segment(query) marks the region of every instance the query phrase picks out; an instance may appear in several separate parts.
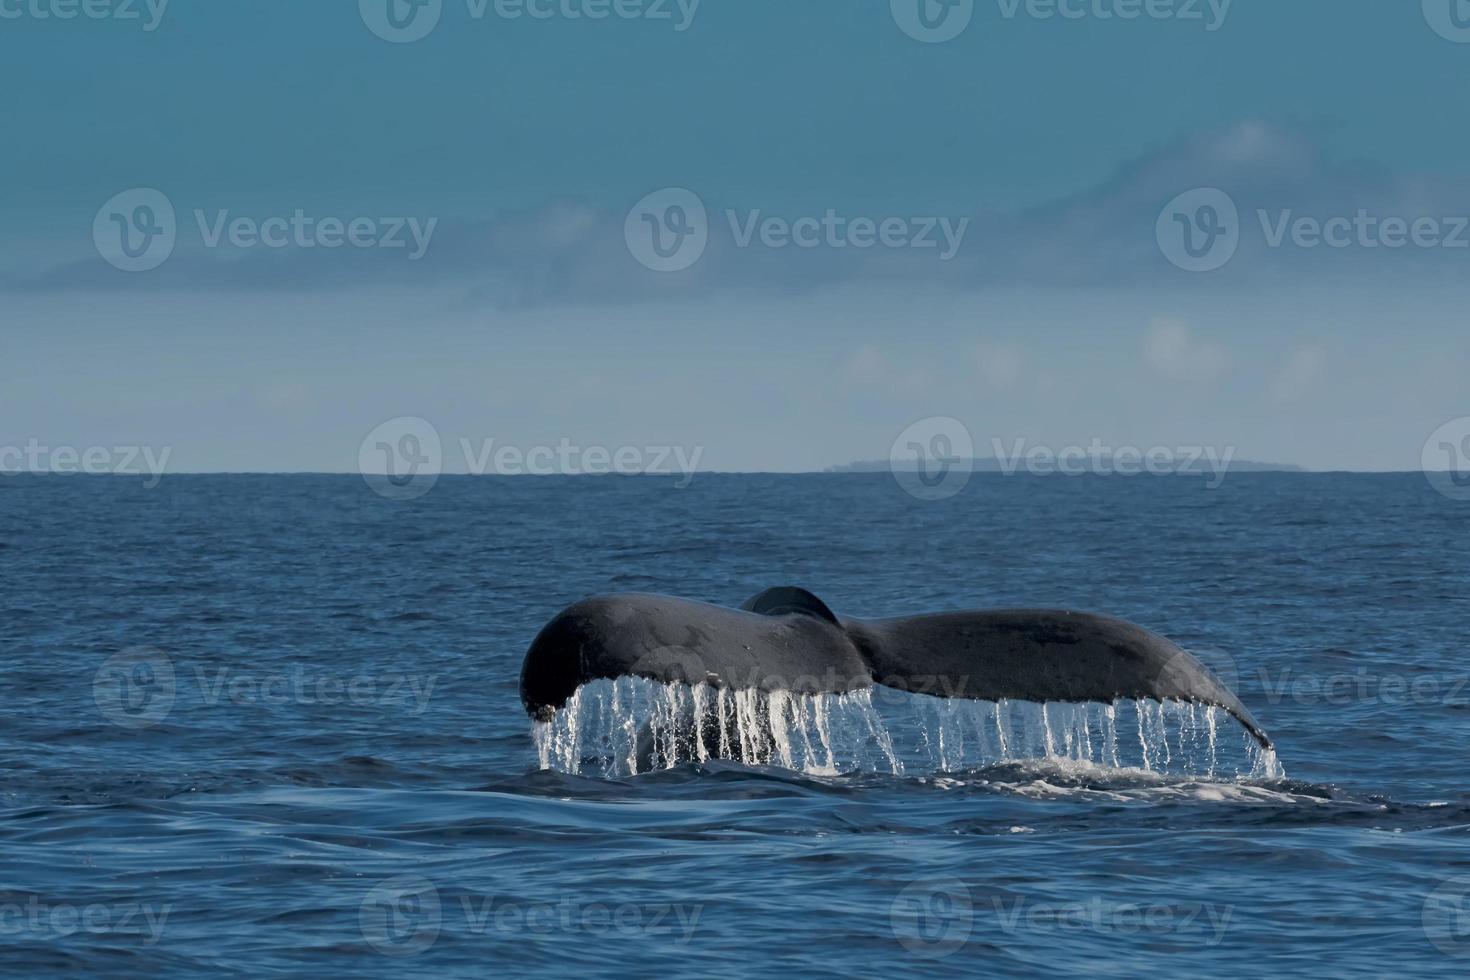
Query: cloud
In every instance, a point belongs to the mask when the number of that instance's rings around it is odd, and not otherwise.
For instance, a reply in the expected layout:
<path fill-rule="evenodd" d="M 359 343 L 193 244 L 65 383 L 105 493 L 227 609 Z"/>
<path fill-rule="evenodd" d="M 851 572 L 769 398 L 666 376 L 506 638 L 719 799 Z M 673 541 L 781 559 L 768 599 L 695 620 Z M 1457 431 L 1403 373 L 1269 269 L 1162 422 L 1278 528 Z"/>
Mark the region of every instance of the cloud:
<path fill-rule="evenodd" d="M 1226 352 L 1218 346 L 1196 340 L 1187 324 L 1178 320 L 1155 319 L 1144 342 L 1145 360 L 1155 371 L 1174 381 L 1210 382 L 1229 369 L 1230 359 Z"/>
<path fill-rule="evenodd" d="M 274 384 L 254 392 L 257 403 L 263 408 L 269 411 L 284 414 L 293 414 L 314 409 L 315 401 L 310 387 L 301 383 Z"/>
<path fill-rule="evenodd" d="M 560 198 L 474 222 L 443 215 L 424 258 L 410 263 L 403 249 L 204 249 L 188 202 L 179 201 L 179 249 L 160 268 L 141 274 L 120 273 L 91 253 L 36 278 L 0 283 L 0 290 L 317 291 L 374 285 L 444 289 L 453 307 L 515 309 L 709 298 L 739 291 L 783 295 L 845 285 L 994 290 L 1025 286 L 1041 288 L 1293 284 L 1315 277 L 1326 281 L 1412 274 L 1459 282 L 1470 260 L 1470 248 L 1300 247 L 1289 237 L 1273 246 L 1266 230 L 1281 220 L 1351 218 L 1359 213 L 1406 219 L 1470 215 L 1470 181 L 1426 175 L 1390 174 L 1334 163 L 1305 134 L 1284 126 L 1250 119 L 1148 152 L 1090 191 L 1027 211 L 975 214 L 960 200 L 948 207 L 890 205 L 882 215 L 841 211 L 844 220 L 901 218 L 933 248 L 843 245 L 768 247 L 757 233 L 743 245 L 728 213 L 742 226 L 754 212 L 776 216 L 770 201 L 702 198 L 708 218 L 709 244 L 695 263 L 679 272 L 654 272 L 636 262 L 624 234 L 631 200 L 612 205 Z M 1155 234 L 1163 207 L 1186 191 L 1207 187 L 1223 190 L 1239 209 L 1240 248 L 1222 268 L 1208 273 L 1187 272 L 1169 263 Z M 815 200 L 784 207 L 782 219 L 823 218 L 839 201 Z M 959 252 L 948 262 L 940 218 L 951 225 L 970 218 Z"/>
<path fill-rule="evenodd" d="M 1291 401 L 1310 393 L 1323 376 L 1326 363 L 1326 354 L 1320 347 L 1310 346 L 1295 349 L 1288 354 L 1270 383 L 1270 396 L 1275 403 L 1283 403 Z"/>
<path fill-rule="evenodd" d="M 983 341 L 976 346 L 975 357 L 980 375 L 987 388 L 1004 392 L 1013 390 L 1021 381 L 1024 368 L 1024 358 L 1017 349 L 1007 344 L 987 341 Z"/>
<path fill-rule="evenodd" d="M 936 384 L 935 376 L 930 367 L 921 361 L 911 361 L 907 363 L 895 363 L 874 345 L 865 345 L 852 352 L 842 363 L 840 374 L 842 382 L 849 387 L 868 389 L 887 397 L 914 397 L 933 391 Z"/>
<path fill-rule="evenodd" d="M 872 345 L 865 345 L 850 355 L 844 364 L 842 370 L 843 380 L 852 385 L 873 385 L 884 381 L 887 376 L 887 365 L 880 351 Z"/>

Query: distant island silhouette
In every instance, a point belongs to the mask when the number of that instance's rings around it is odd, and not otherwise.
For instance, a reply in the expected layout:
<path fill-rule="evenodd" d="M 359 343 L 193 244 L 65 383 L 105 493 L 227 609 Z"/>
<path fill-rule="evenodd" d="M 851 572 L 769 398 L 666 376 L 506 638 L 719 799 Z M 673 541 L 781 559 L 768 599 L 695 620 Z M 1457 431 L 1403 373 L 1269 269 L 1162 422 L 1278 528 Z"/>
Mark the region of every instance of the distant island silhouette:
<path fill-rule="evenodd" d="M 919 467 L 916 461 L 870 460 L 853 462 L 829 467 L 823 472 L 836 473 L 918 472 Z M 949 461 L 952 466 L 968 463 L 973 473 L 1030 473 L 1024 461 L 1003 465 L 1002 461 L 994 457 L 969 459 L 956 458 Z M 1263 472 L 1306 473 L 1306 469 L 1297 465 L 1234 459 L 1225 467 L 1229 472 Z M 1185 460 L 1180 457 L 1181 475 L 1206 475 L 1209 471 L 1207 461 L 1199 460 L 1190 468 L 1183 468 Z M 1140 462 L 1131 458 L 1125 462 L 1125 467 L 1139 475 L 1149 475 Z M 1111 456 L 1103 456 L 1098 459 L 1110 469 L 1113 465 Z M 1050 472 L 1037 475 L 1065 475 L 1053 464 Z"/>

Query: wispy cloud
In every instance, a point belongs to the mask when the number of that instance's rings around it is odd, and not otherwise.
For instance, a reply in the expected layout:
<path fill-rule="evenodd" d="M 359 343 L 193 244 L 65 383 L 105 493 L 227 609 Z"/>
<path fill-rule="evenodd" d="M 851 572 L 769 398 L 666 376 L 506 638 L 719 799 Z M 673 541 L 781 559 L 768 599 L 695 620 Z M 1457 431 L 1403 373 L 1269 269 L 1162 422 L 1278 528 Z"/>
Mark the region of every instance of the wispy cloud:
<path fill-rule="evenodd" d="M 1002 392 L 1012 391 L 1020 384 L 1024 370 L 1024 358 L 1019 349 L 1012 344 L 989 341 L 982 341 L 976 345 L 975 353 L 976 363 L 982 381 L 989 389 Z"/>
<path fill-rule="evenodd" d="M 1470 229 L 1458 229 L 1454 216 L 1470 215 L 1470 181 L 1417 174 L 1396 174 L 1332 163 L 1311 140 L 1289 127 L 1251 120 L 1150 152 L 1087 193 L 1020 213 L 975 213 L 959 200 L 948 213 L 841 214 L 821 205 L 775 212 L 765 201 L 704 198 L 709 242 L 690 267 L 668 274 L 643 267 L 629 248 L 628 210 L 561 198 L 478 222 L 439 215 L 434 236 L 420 261 L 406 261 L 405 251 L 377 248 L 205 247 L 200 214 L 178 200 L 178 249 L 160 268 L 128 275 L 91 254 L 25 281 L 0 281 L 0 289 L 193 291 L 246 290 L 310 291 L 392 285 L 441 288 L 463 307 L 517 308 L 688 299 L 732 292 L 791 293 L 850 283 L 979 290 L 1016 287 L 1197 285 L 1204 280 L 1237 284 L 1411 273 L 1440 278 L 1463 277 L 1470 262 Z M 1162 208 L 1197 187 L 1223 190 L 1237 210 L 1239 246 L 1222 267 L 1203 276 L 1174 267 L 1156 235 Z M 1407 232 L 1407 245 L 1384 240 L 1384 221 L 1416 222 L 1436 221 L 1433 247 Z M 1312 242 L 1333 221 L 1353 221 L 1347 244 Z M 773 235 L 752 230 L 775 218 Z M 1361 214 L 1373 225 L 1364 241 Z"/>
<path fill-rule="evenodd" d="M 1157 319 L 1151 325 L 1144 343 L 1144 355 L 1148 364 L 1161 375 L 1173 381 L 1210 382 L 1220 377 L 1230 367 L 1230 357 L 1221 346 L 1195 338 L 1188 324 L 1178 320 Z"/>
<path fill-rule="evenodd" d="M 1270 392 L 1273 402 L 1282 404 L 1311 396 L 1325 372 L 1327 356 L 1324 350 L 1316 346 L 1299 347 L 1288 353 L 1282 362 L 1279 370 L 1271 381 Z"/>

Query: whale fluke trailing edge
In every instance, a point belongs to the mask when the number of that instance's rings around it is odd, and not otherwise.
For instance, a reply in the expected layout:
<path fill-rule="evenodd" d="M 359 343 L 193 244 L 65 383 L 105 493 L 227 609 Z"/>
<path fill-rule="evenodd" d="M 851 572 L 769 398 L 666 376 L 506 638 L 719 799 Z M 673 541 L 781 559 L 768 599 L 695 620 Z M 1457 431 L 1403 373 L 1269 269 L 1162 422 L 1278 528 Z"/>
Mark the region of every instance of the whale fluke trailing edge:
<path fill-rule="evenodd" d="M 736 689 L 785 690 L 800 694 L 842 693 L 879 684 L 916 693 L 968 699 L 1114 703 L 1119 700 L 1173 700 L 1220 708 L 1232 715 L 1264 749 L 1273 749 L 1271 740 L 1238 698 L 1192 655 L 1164 637 L 1121 619 L 1087 613 L 1031 609 L 954 612 L 875 620 L 839 617 L 812 593 L 792 586 L 763 590 L 738 609 L 661 595 L 628 593 L 589 598 L 569 606 L 550 621 L 533 641 L 523 664 L 519 690 L 527 712 L 536 720 L 549 721 L 583 683 L 626 676 Z"/>

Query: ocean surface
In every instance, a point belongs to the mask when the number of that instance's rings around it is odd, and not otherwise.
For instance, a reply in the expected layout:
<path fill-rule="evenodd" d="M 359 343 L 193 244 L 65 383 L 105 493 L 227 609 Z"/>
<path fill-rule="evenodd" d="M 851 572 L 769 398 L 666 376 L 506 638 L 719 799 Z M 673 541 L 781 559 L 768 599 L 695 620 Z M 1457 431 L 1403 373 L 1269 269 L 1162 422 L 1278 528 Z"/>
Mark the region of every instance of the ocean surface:
<path fill-rule="evenodd" d="M 0 668 L 0 974 L 7 976 L 706 976 L 1415 975 L 1463 976 L 1470 962 L 1470 560 L 1470 505 L 1436 493 L 1421 475 L 1249 474 L 1209 489 L 1202 478 L 977 476 L 951 500 L 919 501 L 884 474 L 662 478 L 442 478 L 426 497 L 388 501 L 355 476 L 167 476 L 154 488 L 132 477 L 0 476 L 0 555 L 5 656 Z M 688 762 L 633 774 L 542 753 L 517 695 L 519 664 L 536 631 L 565 604 L 596 592 L 654 591 L 730 604 L 782 583 L 808 587 L 841 614 L 871 617 L 979 607 L 1050 606 L 1109 613 L 1147 625 L 1194 651 L 1232 685 L 1277 743 L 1280 774 L 1222 758 L 1239 740 L 1226 719 L 1200 762 L 1201 718 L 1181 734 L 1116 733 L 1154 759 L 1091 757 L 1099 716 L 1009 720 L 1032 731 L 995 759 L 980 732 L 996 706 L 972 703 L 973 717 L 891 710 L 884 733 L 912 749 L 898 773 L 880 757 L 835 766 Z"/>

